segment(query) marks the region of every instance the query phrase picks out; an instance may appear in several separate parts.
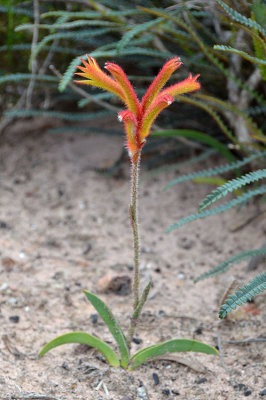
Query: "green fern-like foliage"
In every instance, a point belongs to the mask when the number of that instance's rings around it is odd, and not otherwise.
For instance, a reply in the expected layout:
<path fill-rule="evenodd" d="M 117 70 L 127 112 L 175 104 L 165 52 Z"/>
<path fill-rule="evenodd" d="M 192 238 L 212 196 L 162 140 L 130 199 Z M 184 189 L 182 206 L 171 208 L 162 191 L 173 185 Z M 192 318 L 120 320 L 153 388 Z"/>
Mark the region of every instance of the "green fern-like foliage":
<path fill-rule="evenodd" d="M 266 61 L 263 59 L 252 56 L 245 52 L 228 46 L 219 45 L 215 45 L 214 48 L 216 50 L 233 53 L 239 55 L 254 64 L 266 65 Z"/>
<path fill-rule="evenodd" d="M 261 255 L 265 255 L 265 259 L 266 257 L 266 248 L 262 248 L 260 249 L 250 250 L 242 252 L 226 260 L 219 265 L 205 273 L 202 274 L 194 280 L 195 283 L 199 281 L 222 273 L 226 271 L 230 268 L 237 263 L 241 262 L 243 260 L 256 256 Z"/>
<path fill-rule="evenodd" d="M 213 191 L 210 195 L 207 196 L 206 200 L 204 199 L 199 207 L 199 211 L 201 211 L 208 206 L 217 200 L 226 195 L 230 192 L 235 191 L 244 186 L 253 182 L 255 182 L 266 177 L 266 169 L 262 169 L 260 170 L 254 171 L 241 176 L 241 177 L 234 179 L 231 180 L 227 182 Z"/>
<path fill-rule="evenodd" d="M 255 160 L 266 156 L 266 149 L 265 151 L 256 153 L 248 157 L 245 157 L 244 159 L 217 167 L 208 169 L 207 170 L 199 171 L 189 174 L 184 175 L 170 182 L 165 186 L 164 190 L 166 190 L 175 185 L 179 183 L 199 178 L 215 176 L 216 175 L 225 173 L 229 171 L 236 170 L 241 167 Z"/>
<path fill-rule="evenodd" d="M 171 231 L 180 227 L 190 222 L 200 219 L 219 214 L 228 210 L 232 208 L 233 207 L 244 204 L 251 199 L 256 196 L 266 193 L 266 185 L 263 185 L 257 189 L 251 190 L 236 198 L 228 202 L 227 202 L 219 207 L 217 207 L 194 214 L 188 216 L 182 219 L 178 222 L 173 224 L 168 228 L 166 232 L 171 232 Z"/>
<path fill-rule="evenodd" d="M 266 32 L 264 28 L 259 24 L 255 21 L 254 21 L 250 18 L 248 18 L 244 16 L 235 10 L 230 7 L 225 3 L 221 0 L 216 0 L 219 5 L 228 13 L 233 20 L 238 22 L 250 28 L 253 28 L 257 30 L 263 34 L 265 36 L 266 36 Z"/>
<path fill-rule="evenodd" d="M 219 318 L 223 319 L 231 312 L 237 308 L 237 307 L 242 305 L 250 301 L 256 296 L 261 293 L 266 289 L 266 273 L 262 273 L 256 277 L 233 294 L 228 297 L 225 301 L 225 304 L 222 305 L 219 312 Z"/>
<path fill-rule="evenodd" d="M 219 187 L 212 191 L 212 193 L 207 196 L 206 197 L 200 204 L 199 207 L 199 212 L 201 212 L 206 208 L 215 202 L 222 197 L 227 195 L 230 192 L 236 191 L 238 189 L 246 185 L 259 180 L 266 178 L 266 169 L 261 169 L 244 175 L 239 178 L 233 179 L 227 182 L 223 185 Z"/>

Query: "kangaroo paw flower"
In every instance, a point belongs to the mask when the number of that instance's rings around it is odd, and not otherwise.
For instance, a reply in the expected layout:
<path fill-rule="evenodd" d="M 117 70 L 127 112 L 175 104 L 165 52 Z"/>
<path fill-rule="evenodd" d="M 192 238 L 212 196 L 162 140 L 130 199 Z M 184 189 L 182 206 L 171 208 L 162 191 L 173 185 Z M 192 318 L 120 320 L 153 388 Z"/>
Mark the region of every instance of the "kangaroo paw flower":
<path fill-rule="evenodd" d="M 126 145 L 129 155 L 133 162 L 137 159 L 149 133 L 153 123 L 162 110 L 172 104 L 175 96 L 200 89 L 200 84 L 197 80 L 199 74 L 194 77 L 190 74 L 188 78 L 167 88 L 163 88 L 172 75 L 182 64 L 179 57 L 173 58 L 166 62 L 148 89 L 140 104 L 132 85 L 121 67 L 114 63 L 106 62 L 105 67 L 111 75 L 111 76 L 102 71 L 94 58 L 88 56 L 88 62 L 82 60 L 84 66 L 77 67 L 81 72 L 75 73 L 85 79 L 84 80 L 75 82 L 97 87 L 116 94 L 126 105 L 127 109 L 119 113 L 118 117 L 120 121 L 124 123 L 127 139 Z"/>

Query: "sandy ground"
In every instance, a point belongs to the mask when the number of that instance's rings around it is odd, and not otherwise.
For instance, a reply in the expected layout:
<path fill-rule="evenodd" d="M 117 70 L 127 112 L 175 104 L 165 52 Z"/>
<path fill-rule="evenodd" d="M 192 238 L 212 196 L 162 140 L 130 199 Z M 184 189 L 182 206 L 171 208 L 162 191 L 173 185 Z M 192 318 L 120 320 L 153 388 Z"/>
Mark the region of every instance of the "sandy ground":
<path fill-rule="evenodd" d="M 30 122 L 13 124 L 7 139 L 1 144 L 0 173 L 0 400 L 14 399 L 141 400 L 181 399 L 194 400 L 231 400 L 263 398 L 265 370 L 265 343 L 229 344 L 229 340 L 265 337 L 263 325 L 263 296 L 259 296 L 251 309 L 243 309 L 230 321 L 219 321 L 217 315 L 221 296 L 233 278 L 242 283 L 265 269 L 262 264 L 252 273 L 247 272 L 247 262 L 240 263 L 223 275 L 194 284 L 193 278 L 240 251 L 261 247 L 265 239 L 266 228 L 264 219 L 255 219 L 242 229 L 234 230 L 243 215 L 236 210 L 189 224 L 167 235 L 164 230 L 173 222 L 195 211 L 198 203 L 212 188 L 188 182 L 166 191 L 161 189 L 178 174 L 193 171 L 190 167 L 153 176 L 147 174 L 143 164 L 140 188 L 141 249 L 141 286 L 151 277 L 153 282 L 150 298 L 143 312 L 132 348 L 135 352 L 146 346 L 176 337 L 197 339 L 216 346 L 220 343 L 222 351 L 221 357 L 190 353 L 179 353 L 175 360 L 159 360 L 148 363 L 131 372 L 109 367 L 96 352 L 78 345 L 65 345 L 50 352 L 38 360 L 38 352 L 45 343 L 58 335 L 71 331 L 78 330 L 97 335 L 115 346 L 108 330 L 84 296 L 83 289 L 97 293 L 112 309 L 125 330 L 128 325 L 132 299 L 131 293 L 98 293 L 98 281 L 107 274 L 132 276 L 132 235 L 128 218 L 128 206 L 130 193 L 129 176 L 129 164 L 125 163 L 121 177 L 107 177 L 96 172 L 94 168 L 111 165 L 119 156 L 124 139 L 105 135 L 59 134 L 49 134 L 34 128 Z M 244 210 L 244 220 L 257 213 L 256 205 L 250 204 Z M 213 165 L 209 160 L 196 167 L 201 169 Z"/>

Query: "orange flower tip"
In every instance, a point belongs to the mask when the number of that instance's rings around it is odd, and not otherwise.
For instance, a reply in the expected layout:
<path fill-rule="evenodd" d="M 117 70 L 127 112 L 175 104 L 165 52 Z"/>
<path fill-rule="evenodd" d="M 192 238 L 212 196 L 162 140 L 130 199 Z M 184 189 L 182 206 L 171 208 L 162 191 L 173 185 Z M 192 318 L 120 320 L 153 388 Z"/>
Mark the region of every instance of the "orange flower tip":
<path fill-rule="evenodd" d="M 169 105 L 171 105 L 174 101 L 173 97 L 170 95 L 165 95 L 163 96 L 162 96 L 160 100 L 167 103 Z"/>
<path fill-rule="evenodd" d="M 107 62 L 106 62 L 104 66 L 104 68 L 108 70 L 109 72 L 118 73 L 116 74 L 121 74 L 121 68 L 117 65 L 113 63 Z"/>
<path fill-rule="evenodd" d="M 121 123 L 123 121 L 125 123 L 134 123 L 132 124 L 137 125 L 137 121 L 136 118 L 133 113 L 129 110 L 122 110 L 118 115 L 118 119 Z"/>

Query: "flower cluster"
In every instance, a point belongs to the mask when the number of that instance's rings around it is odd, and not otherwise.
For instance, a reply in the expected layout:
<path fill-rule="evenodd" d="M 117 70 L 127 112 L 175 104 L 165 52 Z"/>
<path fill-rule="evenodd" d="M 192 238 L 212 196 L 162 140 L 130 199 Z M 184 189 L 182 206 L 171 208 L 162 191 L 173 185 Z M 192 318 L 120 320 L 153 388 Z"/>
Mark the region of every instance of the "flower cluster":
<path fill-rule="evenodd" d="M 94 58 L 87 56 L 89 61 L 81 60 L 85 66 L 77 66 L 78 69 L 82 71 L 75 74 L 82 76 L 85 80 L 75 82 L 98 87 L 115 94 L 121 99 L 126 106 L 126 110 L 119 113 L 118 118 L 124 123 L 127 136 L 127 146 L 130 157 L 134 161 L 138 156 L 150 132 L 152 124 L 162 110 L 172 104 L 175 96 L 200 89 L 200 83 L 196 81 L 199 75 L 194 77 L 190 74 L 187 79 L 163 89 L 165 85 L 172 75 L 182 64 L 179 57 L 173 58 L 166 62 L 150 86 L 140 103 L 131 84 L 122 68 L 115 63 L 107 62 L 105 67 L 111 75 L 109 75 L 102 71 Z"/>

